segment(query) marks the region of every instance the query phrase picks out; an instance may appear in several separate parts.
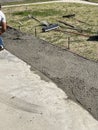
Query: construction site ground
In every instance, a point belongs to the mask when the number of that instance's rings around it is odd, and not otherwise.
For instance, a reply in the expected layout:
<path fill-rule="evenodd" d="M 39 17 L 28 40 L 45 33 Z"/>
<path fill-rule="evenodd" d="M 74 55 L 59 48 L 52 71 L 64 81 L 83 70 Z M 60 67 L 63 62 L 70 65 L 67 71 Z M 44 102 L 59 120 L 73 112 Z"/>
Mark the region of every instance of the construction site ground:
<path fill-rule="evenodd" d="M 3 130 L 47 130 L 77 130 L 75 129 L 84 130 L 97 130 L 98 126 L 98 67 L 98 63 L 89 60 L 85 58 L 47 42 L 36 37 L 26 33 L 22 33 L 21 31 L 9 27 L 6 32 L 2 35 L 5 45 L 6 50 L 0 51 L 0 101 L 1 107 L 0 111 L 1 115 L 0 124 L 0 128 Z"/>

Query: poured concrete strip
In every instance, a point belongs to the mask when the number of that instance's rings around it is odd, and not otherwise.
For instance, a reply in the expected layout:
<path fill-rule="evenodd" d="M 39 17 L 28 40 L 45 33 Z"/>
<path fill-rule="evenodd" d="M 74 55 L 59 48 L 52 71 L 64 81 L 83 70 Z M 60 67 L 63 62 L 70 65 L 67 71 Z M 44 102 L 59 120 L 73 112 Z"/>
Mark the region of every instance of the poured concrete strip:
<path fill-rule="evenodd" d="M 0 52 L 0 129 L 3 130 L 78 130 L 76 129 L 83 130 L 97 130 L 98 126 L 98 122 L 86 111 L 81 107 L 67 98 L 66 94 L 60 89 L 52 82 L 49 79 L 48 82 L 44 80 L 41 80 L 40 76 L 34 73 L 34 71 L 30 71 L 30 66 L 27 65 L 27 64 L 8 52 L 9 51 L 3 50 L 5 51 Z"/>
<path fill-rule="evenodd" d="M 78 3 L 90 5 L 98 5 L 98 3 L 90 2 L 83 0 L 60 0 L 63 2 L 76 3 Z"/>
<path fill-rule="evenodd" d="M 49 4 L 52 3 L 50 4 L 59 3 L 65 2 L 70 3 L 78 3 L 90 5 L 96 5 L 94 6 L 98 5 L 98 3 L 89 2 L 81 0 L 56 0 L 58 1 L 54 1 L 42 2 L 38 2 L 32 3 L 22 4 L 8 5 L 2 7 L 5 8 L 16 7 L 25 6 L 34 5 L 45 4 Z"/>

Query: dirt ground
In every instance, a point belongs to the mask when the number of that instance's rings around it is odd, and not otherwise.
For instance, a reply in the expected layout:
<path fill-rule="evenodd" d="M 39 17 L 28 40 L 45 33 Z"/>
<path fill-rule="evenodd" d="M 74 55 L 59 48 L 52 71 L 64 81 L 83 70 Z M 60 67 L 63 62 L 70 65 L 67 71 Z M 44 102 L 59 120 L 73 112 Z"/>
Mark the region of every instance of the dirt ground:
<path fill-rule="evenodd" d="M 62 49 L 52 44 L 37 38 L 31 35 L 26 34 L 12 28 L 8 28 L 6 32 L 2 35 L 4 40 L 5 46 L 7 50 L 21 59 L 31 66 L 31 70 L 37 70 L 41 72 L 46 76 L 56 83 L 58 87 L 65 91 L 70 99 L 78 103 L 83 107 L 86 109 L 98 120 L 98 63 L 93 62 L 83 58 L 64 49 Z"/>

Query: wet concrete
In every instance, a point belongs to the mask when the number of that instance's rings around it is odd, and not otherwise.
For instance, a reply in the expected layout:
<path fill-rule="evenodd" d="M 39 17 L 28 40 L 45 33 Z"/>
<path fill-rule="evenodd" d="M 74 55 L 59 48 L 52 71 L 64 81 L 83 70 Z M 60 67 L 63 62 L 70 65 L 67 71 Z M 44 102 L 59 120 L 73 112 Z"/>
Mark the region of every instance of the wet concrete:
<path fill-rule="evenodd" d="M 66 50 L 62 49 L 47 42 L 34 37 L 34 36 L 22 33 L 17 30 L 9 28 L 3 35 L 4 40 L 5 44 L 5 48 L 13 54 L 15 55 L 30 65 L 31 65 L 32 69 L 36 69 L 43 73 L 46 76 L 56 83 L 58 87 L 65 91 L 69 98 L 78 103 L 86 109 L 98 120 L 98 63 L 93 62 L 86 59 L 70 52 Z"/>

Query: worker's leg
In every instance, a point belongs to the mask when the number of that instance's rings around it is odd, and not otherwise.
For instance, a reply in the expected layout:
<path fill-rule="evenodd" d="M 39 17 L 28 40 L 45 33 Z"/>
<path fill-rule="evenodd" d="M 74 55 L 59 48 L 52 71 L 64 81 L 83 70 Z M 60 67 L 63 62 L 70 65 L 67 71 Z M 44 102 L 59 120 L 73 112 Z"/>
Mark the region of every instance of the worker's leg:
<path fill-rule="evenodd" d="M 0 51 L 4 49 L 4 44 L 2 38 L 0 36 Z"/>

